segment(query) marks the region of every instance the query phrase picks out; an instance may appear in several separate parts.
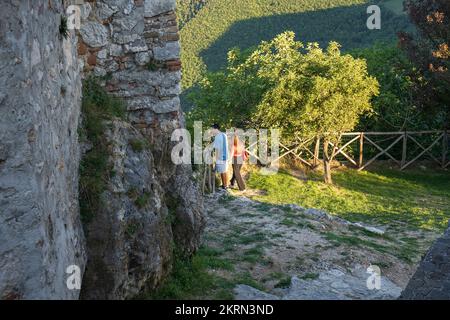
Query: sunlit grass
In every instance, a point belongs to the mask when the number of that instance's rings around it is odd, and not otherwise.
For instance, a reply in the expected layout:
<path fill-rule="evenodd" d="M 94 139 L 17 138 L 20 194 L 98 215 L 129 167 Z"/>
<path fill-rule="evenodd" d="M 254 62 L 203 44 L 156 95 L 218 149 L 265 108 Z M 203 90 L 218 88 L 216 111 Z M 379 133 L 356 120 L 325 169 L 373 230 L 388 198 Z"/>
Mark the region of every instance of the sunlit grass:
<path fill-rule="evenodd" d="M 262 175 L 256 171 L 251 171 L 248 183 L 249 188 L 264 190 L 264 193 L 254 196 L 254 200 L 276 204 L 297 204 L 304 207 L 322 209 L 352 221 L 367 221 L 374 224 L 405 224 L 406 228 L 417 229 L 433 229 L 440 230 L 444 229 L 450 217 L 450 173 L 445 171 L 421 170 L 400 171 L 395 169 L 378 169 L 360 172 L 352 169 L 343 169 L 334 172 L 334 185 L 325 185 L 318 174 L 309 174 L 308 180 L 301 180 L 294 177 L 286 171 L 280 171 L 277 175 L 268 176 Z"/>

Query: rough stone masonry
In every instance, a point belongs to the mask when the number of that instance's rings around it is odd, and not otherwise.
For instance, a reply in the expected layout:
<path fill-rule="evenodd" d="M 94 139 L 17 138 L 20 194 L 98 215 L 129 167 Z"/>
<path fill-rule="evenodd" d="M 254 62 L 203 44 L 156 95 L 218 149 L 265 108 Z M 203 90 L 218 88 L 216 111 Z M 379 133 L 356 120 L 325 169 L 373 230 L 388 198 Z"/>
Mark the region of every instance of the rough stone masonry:
<path fill-rule="evenodd" d="M 0 214 L 0 299 L 77 299 L 79 292 L 68 290 L 66 286 L 66 267 L 77 264 L 83 271 L 86 260 L 86 256 L 78 206 L 78 175 L 79 153 L 77 129 L 80 111 L 81 89 L 81 77 L 76 55 L 75 36 L 64 40 L 59 33 L 59 26 L 64 8 L 59 1 L 38 0 L 34 1 L 3 1 L 0 13 Z"/>
<path fill-rule="evenodd" d="M 80 296 L 80 290 L 68 290 L 66 286 L 66 266 L 76 264 L 84 271 L 81 294 L 84 299 L 126 299 L 160 284 L 171 268 L 174 247 L 190 255 L 197 249 L 203 224 L 203 204 L 190 167 L 173 165 L 170 158 L 172 130 L 185 126 L 179 98 L 181 76 L 180 47 L 175 11 L 175 0 L 128 0 L 80 1 L 81 30 L 71 32 L 67 41 L 58 32 L 62 16 L 70 2 L 53 0 L 19 1 L 9 0 L 1 11 L 0 48 L 2 72 L 0 76 L 0 108 L 2 116 L 0 122 L 0 299 L 34 298 L 75 299 Z M 111 153 L 109 160 L 116 174 L 108 183 L 102 199 L 105 204 L 89 224 L 81 228 L 78 204 L 78 170 L 80 155 L 77 131 L 80 117 L 81 77 L 96 75 L 108 92 L 126 101 L 128 112 L 128 121 L 113 120 L 105 133 Z M 131 140 L 145 140 L 150 147 L 139 152 L 131 148 Z M 137 205 L 136 198 L 145 199 L 145 204 Z"/>

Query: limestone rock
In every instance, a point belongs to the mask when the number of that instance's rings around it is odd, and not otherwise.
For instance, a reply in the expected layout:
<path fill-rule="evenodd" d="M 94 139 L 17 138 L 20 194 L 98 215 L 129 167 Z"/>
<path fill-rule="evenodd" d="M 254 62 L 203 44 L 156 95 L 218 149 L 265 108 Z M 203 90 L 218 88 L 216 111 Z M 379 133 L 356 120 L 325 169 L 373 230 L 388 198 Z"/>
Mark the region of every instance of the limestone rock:
<path fill-rule="evenodd" d="M 267 293 L 245 285 L 239 285 L 234 288 L 235 299 L 240 300 L 263 300 L 267 299 L 298 300 L 390 300 L 395 299 L 400 295 L 401 289 L 387 278 L 381 275 L 381 285 L 380 289 L 368 290 L 367 283 L 368 275 L 363 268 L 357 267 L 350 274 L 337 269 L 333 269 L 320 273 L 317 279 L 309 280 L 305 280 L 301 279 L 296 276 L 292 277 L 290 287 L 283 293 L 281 297 Z"/>
<path fill-rule="evenodd" d="M 112 15 L 118 11 L 118 8 L 114 9 L 110 7 L 106 4 L 102 2 L 98 2 L 97 1 L 95 14 L 99 19 L 104 20 L 110 18 Z"/>
<path fill-rule="evenodd" d="M 88 247 L 88 262 L 83 284 L 82 299 L 122 299 L 131 298 L 145 289 L 150 289 L 155 287 L 167 273 L 169 269 L 165 268 L 170 262 L 172 254 L 171 240 L 172 235 L 169 212 L 165 204 L 164 191 L 159 182 L 153 157 L 150 150 L 135 151 L 129 143 L 132 140 L 145 141 L 145 137 L 130 125 L 121 121 L 112 121 L 106 134 L 112 153 L 109 160 L 116 175 L 108 183 L 108 190 L 102 196 L 104 206 L 87 225 L 86 232 Z"/>
<path fill-rule="evenodd" d="M 154 288 L 170 270 L 173 241 L 188 255 L 196 251 L 203 226 L 203 202 L 190 168 L 173 165 L 170 158 L 172 143 L 170 139 L 173 130 L 184 127 L 179 97 L 181 76 L 180 49 L 176 27 L 175 0 L 99 0 L 86 2 L 82 8 L 82 23 L 77 44 L 77 33 L 71 32 L 67 40 L 61 39 L 58 28 L 60 15 L 64 13 L 66 1 L 8 1 L 0 12 L 1 21 L 12 28 L 0 28 L 0 64 L 2 68 L 0 102 L 3 116 L 0 120 L 0 264 L 0 298 L 28 298 L 75 299 L 79 297 L 79 290 L 67 290 L 65 269 L 71 265 L 77 265 L 83 277 L 88 252 L 89 260 L 82 286 L 83 298 L 129 298 L 142 291 Z M 80 148 L 77 136 L 81 101 L 81 79 L 91 73 L 104 78 L 100 80 L 110 94 L 127 102 L 129 123 L 113 122 L 107 134 L 112 151 L 111 162 L 117 175 L 108 182 L 108 191 L 103 194 L 105 205 L 86 228 L 89 250 L 85 251 L 84 236 L 79 216 L 78 191 L 78 174 L 80 154 L 91 151 L 92 146 L 87 143 Z M 136 153 L 129 145 L 130 138 L 149 141 L 150 148 Z M 141 197 L 142 207 L 136 204 L 135 195 Z M 155 65 L 146 66 L 153 58 Z"/>
<path fill-rule="evenodd" d="M 194 253 L 197 249 L 199 245 L 201 236 L 205 223 L 203 213 L 203 198 L 197 184 L 192 178 L 193 175 L 191 166 L 187 165 L 177 166 L 176 171 L 169 182 L 167 190 L 171 190 L 167 194 L 166 199 L 168 208 L 175 214 L 175 221 L 173 225 L 173 231 L 175 243 L 188 255 Z"/>
<path fill-rule="evenodd" d="M 238 300 L 277 300 L 281 299 L 278 296 L 270 294 L 267 293 L 259 290 L 247 285 L 239 284 L 241 285 L 237 285 L 234 289 L 235 299 Z"/>
<path fill-rule="evenodd" d="M 180 46 L 179 42 L 169 42 L 164 44 L 164 46 L 160 47 L 155 47 L 153 50 L 154 54 L 154 58 L 159 61 L 164 61 L 171 60 L 179 58 L 180 54 Z"/>
<path fill-rule="evenodd" d="M 165 12 L 171 11 L 175 9 L 176 1 L 174 0 L 145 0 L 144 4 L 145 8 L 145 17 L 153 17 Z"/>
<path fill-rule="evenodd" d="M 105 46 L 108 42 L 108 29 L 100 23 L 90 21 L 82 25 L 80 33 L 84 42 L 89 46 L 94 48 L 101 47 Z"/>

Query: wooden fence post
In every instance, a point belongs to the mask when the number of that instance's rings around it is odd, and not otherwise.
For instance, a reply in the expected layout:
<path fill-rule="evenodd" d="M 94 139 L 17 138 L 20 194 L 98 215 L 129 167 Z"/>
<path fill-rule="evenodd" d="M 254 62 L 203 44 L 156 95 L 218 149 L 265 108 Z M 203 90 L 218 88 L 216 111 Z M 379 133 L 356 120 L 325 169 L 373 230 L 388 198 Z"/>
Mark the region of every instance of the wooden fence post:
<path fill-rule="evenodd" d="M 442 138 L 443 139 L 442 144 L 442 168 L 445 168 L 447 164 L 448 143 L 448 131 L 446 130 L 444 130 L 444 134 Z"/>
<path fill-rule="evenodd" d="M 401 168 L 402 170 L 406 162 L 407 158 L 407 141 L 408 137 L 407 136 L 407 132 L 405 131 L 403 135 L 403 139 L 402 156 L 401 164 Z"/>
<path fill-rule="evenodd" d="M 314 153 L 313 165 L 315 169 L 318 165 L 318 162 L 320 150 L 320 137 L 317 137 Z"/>
<path fill-rule="evenodd" d="M 203 168 L 203 172 L 202 189 L 202 193 L 204 196 L 205 192 L 206 183 L 207 173 L 207 165 L 204 165 Z"/>
<path fill-rule="evenodd" d="M 359 167 L 360 169 L 363 165 L 363 155 L 364 139 L 364 133 L 362 133 L 360 134 L 360 138 L 359 157 Z"/>

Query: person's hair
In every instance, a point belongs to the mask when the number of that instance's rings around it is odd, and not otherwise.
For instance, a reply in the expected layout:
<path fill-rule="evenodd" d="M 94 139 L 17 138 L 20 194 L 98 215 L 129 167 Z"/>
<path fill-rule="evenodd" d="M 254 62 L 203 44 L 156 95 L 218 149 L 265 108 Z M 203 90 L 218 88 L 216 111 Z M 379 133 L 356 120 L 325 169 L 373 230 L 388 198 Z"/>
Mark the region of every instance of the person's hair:
<path fill-rule="evenodd" d="M 215 123 L 210 127 L 214 129 L 220 130 L 220 125 L 216 123 Z"/>

